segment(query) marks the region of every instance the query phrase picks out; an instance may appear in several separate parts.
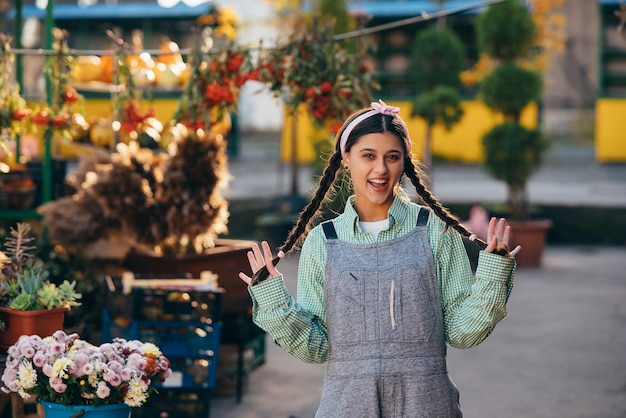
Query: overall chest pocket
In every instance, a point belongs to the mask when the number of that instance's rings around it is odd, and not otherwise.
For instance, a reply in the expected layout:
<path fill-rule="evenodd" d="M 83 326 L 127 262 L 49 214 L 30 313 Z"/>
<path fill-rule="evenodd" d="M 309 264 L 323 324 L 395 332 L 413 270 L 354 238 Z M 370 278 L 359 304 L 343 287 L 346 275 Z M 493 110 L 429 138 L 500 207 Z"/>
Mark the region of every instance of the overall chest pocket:
<path fill-rule="evenodd" d="M 435 310 L 441 305 L 434 294 L 433 285 L 429 269 L 411 265 L 398 266 L 389 272 L 389 276 L 386 281 L 387 296 L 383 299 L 389 304 L 386 314 L 381 316 L 381 335 L 384 339 L 399 341 L 427 341 L 431 339 L 436 321 Z"/>
<path fill-rule="evenodd" d="M 368 270 L 344 270 L 337 273 L 326 297 L 327 302 L 327 319 L 329 334 L 334 336 L 336 342 L 343 343 L 349 343 L 363 341 L 366 339 L 365 332 L 365 313 L 366 301 L 365 288 L 368 274 Z M 369 275 L 373 274 L 369 271 Z"/>

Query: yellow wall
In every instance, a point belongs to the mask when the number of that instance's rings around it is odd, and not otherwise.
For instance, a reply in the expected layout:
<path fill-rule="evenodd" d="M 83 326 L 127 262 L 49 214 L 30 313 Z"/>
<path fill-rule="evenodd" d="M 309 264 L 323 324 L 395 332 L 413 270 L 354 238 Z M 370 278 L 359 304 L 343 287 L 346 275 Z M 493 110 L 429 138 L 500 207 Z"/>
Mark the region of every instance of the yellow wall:
<path fill-rule="evenodd" d="M 464 115 L 461 121 L 449 131 L 441 127 L 435 127 L 433 131 L 433 154 L 451 160 L 467 163 L 477 163 L 482 161 L 482 136 L 494 126 L 502 122 L 502 116 L 491 110 L 480 101 L 474 100 L 463 102 Z M 314 142 L 328 135 L 323 129 L 315 129 L 312 124 L 304 108 L 299 108 L 297 118 L 296 148 L 298 161 L 305 163 L 312 162 L 315 157 Z M 423 147 L 426 125 L 421 119 L 410 117 L 412 107 L 410 102 L 388 102 L 389 105 L 400 107 L 400 115 L 407 125 L 414 145 L 413 149 L 416 157 L 420 157 Z M 291 115 L 287 111 L 282 136 L 281 157 L 283 161 L 291 161 L 292 120 Z M 524 111 L 522 117 L 522 125 L 531 128 L 537 127 L 538 115 L 537 106 L 533 104 Z"/>
<path fill-rule="evenodd" d="M 626 99 L 598 99 L 596 103 L 595 142 L 596 160 L 600 162 L 626 162 L 626 137 L 624 119 L 626 115 Z"/>
<path fill-rule="evenodd" d="M 164 122 L 171 120 L 173 116 L 179 101 L 179 98 L 158 98 L 153 100 L 142 99 L 141 103 L 142 109 L 146 110 L 153 107 L 155 111 L 155 116 L 159 121 Z M 107 118 L 111 118 L 111 99 L 105 98 L 88 98 L 84 100 L 84 113 L 86 117 L 90 116 L 94 116 Z"/>

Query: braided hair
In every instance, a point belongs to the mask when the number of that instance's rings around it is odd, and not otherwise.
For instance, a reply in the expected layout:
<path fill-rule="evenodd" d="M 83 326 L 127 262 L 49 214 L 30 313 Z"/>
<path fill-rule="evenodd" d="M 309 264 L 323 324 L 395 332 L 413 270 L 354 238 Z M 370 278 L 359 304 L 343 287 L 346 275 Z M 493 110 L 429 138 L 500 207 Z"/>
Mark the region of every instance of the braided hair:
<path fill-rule="evenodd" d="M 340 144 L 340 139 L 345 129 L 353 120 L 373 108 L 364 108 L 351 115 L 343 124 L 335 136 L 335 145 L 333 154 L 329 157 L 328 161 L 311 200 L 301 212 L 296 223 L 289 233 L 284 243 L 278 248 L 284 255 L 297 248 L 299 244 L 307 236 L 311 223 L 318 215 L 322 205 L 334 184 L 342 165 L 342 154 Z M 405 152 L 404 167 L 404 172 L 415 188 L 416 192 L 423 202 L 433 210 L 434 214 L 444 222 L 447 228 L 452 228 L 458 232 L 464 237 L 469 237 L 473 234 L 462 224 L 458 217 L 454 215 L 446 208 L 442 204 L 427 187 L 422 179 L 424 174 L 409 152 Z M 394 115 L 376 113 L 356 124 L 348 136 L 345 145 L 345 152 L 349 152 L 353 145 L 364 135 L 374 133 L 392 133 L 402 140 L 406 151 L 408 138 L 405 133 L 402 122 Z M 488 244 L 477 237 L 474 242 L 484 249 Z M 255 276 L 268 275 L 267 270 L 264 266 Z M 495 253 L 507 253 L 504 249 L 498 248 Z M 278 262 L 280 257 L 276 257 L 272 260 L 275 266 Z"/>

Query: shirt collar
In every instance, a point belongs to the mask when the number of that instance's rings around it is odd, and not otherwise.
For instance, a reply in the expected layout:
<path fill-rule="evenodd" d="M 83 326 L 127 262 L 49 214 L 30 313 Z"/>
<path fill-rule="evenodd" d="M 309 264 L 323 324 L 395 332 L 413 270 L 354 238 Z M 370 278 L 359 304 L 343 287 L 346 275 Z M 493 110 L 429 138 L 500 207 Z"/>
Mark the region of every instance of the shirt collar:
<path fill-rule="evenodd" d="M 409 209 L 408 204 L 410 200 L 407 194 L 400 188 L 397 193 L 388 212 L 389 222 L 389 229 L 395 228 L 400 230 L 408 215 Z M 351 195 L 347 200 L 344 211 L 344 215 L 352 235 L 353 236 L 358 233 L 362 233 L 359 223 L 359 217 L 354 207 L 354 202 L 355 196 Z"/>

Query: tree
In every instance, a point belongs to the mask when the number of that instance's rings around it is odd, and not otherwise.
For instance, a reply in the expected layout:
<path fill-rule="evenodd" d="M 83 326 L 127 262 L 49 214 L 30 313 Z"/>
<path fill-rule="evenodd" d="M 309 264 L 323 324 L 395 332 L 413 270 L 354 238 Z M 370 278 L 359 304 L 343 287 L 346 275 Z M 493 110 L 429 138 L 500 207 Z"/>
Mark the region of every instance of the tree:
<path fill-rule="evenodd" d="M 422 162 L 427 178 L 430 178 L 432 159 L 432 130 L 435 125 L 442 124 L 449 129 L 460 120 L 463 113 L 458 88 L 460 84 L 459 74 L 463 70 L 466 61 L 464 48 L 457 36 L 451 29 L 432 27 L 422 31 L 417 35 L 412 48 L 411 61 L 412 86 L 417 95 L 413 102 L 412 115 L 424 118 L 427 126 L 425 136 Z"/>
<path fill-rule="evenodd" d="M 508 189 L 507 200 L 509 215 L 512 220 L 525 220 L 529 214 L 526 184 L 535 169 L 540 165 L 547 143 L 544 137 L 538 129 L 527 129 L 520 124 L 520 116 L 523 109 L 529 104 L 538 100 L 542 92 L 542 80 L 538 72 L 522 68 L 519 63 L 528 57 L 536 38 L 536 27 L 529 9 L 518 0 L 490 5 L 487 10 L 478 17 L 476 27 L 480 46 L 484 52 L 500 64 L 482 80 L 479 86 L 480 94 L 485 104 L 504 115 L 505 122 L 492 128 L 483 138 L 485 157 L 485 169 L 493 178 L 506 182 Z"/>
<path fill-rule="evenodd" d="M 425 135 L 422 162 L 428 179 L 431 175 L 430 168 L 432 165 L 432 130 L 436 124 L 442 125 L 447 129 L 449 129 L 460 120 L 463 114 L 460 97 L 458 91 L 452 87 L 443 85 L 438 85 L 433 90 L 417 96 L 413 102 L 411 115 L 420 117 L 425 120 L 427 126 Z"/>

